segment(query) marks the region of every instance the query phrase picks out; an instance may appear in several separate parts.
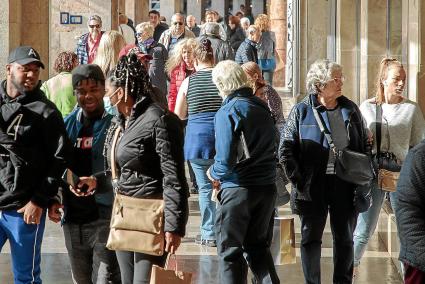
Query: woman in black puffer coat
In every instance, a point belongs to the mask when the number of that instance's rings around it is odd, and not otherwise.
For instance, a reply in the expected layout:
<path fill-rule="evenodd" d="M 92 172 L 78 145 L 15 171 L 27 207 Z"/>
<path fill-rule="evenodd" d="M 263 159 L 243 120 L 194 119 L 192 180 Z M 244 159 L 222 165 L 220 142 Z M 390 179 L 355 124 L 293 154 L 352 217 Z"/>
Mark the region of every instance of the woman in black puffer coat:
<path fill-rule="evenodd" d="M 112 105 L 116 107 L 120 115 L 109 130 L 106 140 L 106 153 L 110 156 L 109 145 L 116 128 L 121 127 L 123 133 L 116 147 L 116 164 L 120 174 L 116 183 L 116 188 L 120 194 L 140 198 L 163 198 L 165 206 L 164 211 L 165 222 L 164 226 L 165 236 L 165 252 L 163 256 L 155 256 L 129 251 L 116 251 L 121 273 L 122 283 L 149 283 L 152 264 L 163 266 L 168 253 L 174 253 L 180 245 L 181 239 L 185 234 L 185 228 L 188 216 L 188 197 L 189 193 L 184 170 L 183 144 L 184 140 L 182 123 L 177 116 L 160 106 L 151 99 L 152 89 L 147 72 L 134 53 L 130 53 L 130 55 L 122 57 L 113 73 L 108 76 L 105 87 L 106 91 L 105 96 L 109 96 Z"/>

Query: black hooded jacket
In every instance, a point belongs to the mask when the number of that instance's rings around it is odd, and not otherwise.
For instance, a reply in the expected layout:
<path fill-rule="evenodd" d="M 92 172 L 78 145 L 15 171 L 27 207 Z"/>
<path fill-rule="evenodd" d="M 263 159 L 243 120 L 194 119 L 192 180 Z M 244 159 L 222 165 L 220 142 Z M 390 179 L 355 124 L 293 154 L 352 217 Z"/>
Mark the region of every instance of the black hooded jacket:
<path fill-rule="evenodd" d="M 6 93 L 6 80 L 0 84 L 0 210 L 15 210 L 22 207 L 31 200 L 40 207 L 46 208 L 49 201 L 57 192 L 61 176 L 66 166 L 66 160 L 70 154 L 71 146 L 66 133 L 62 116 L 53 103 L 48 100 L 38 86 L 33 91 L 22 94 L 12 100 Z"/>

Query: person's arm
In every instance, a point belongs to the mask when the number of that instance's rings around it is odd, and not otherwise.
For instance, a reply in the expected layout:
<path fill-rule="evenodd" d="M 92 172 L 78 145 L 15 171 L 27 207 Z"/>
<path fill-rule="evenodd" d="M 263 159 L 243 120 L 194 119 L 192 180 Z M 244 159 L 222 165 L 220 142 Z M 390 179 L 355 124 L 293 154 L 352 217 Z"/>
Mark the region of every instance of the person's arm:
<path fill-rule="evenodd" d="M 182 123 L 174 114 L 168 113 L 160 118 L 154 125 L 155 150 L 160 159 L 160 165 L 163 176 L 163 195 L 165 206 L 164 210 L 165 222 L 164 231 L 178 235 L 182 237 L 185 235 L 185 230 L 188 217 L 188 194 L 189 196 L 188 186 L 185 175 L 183 148 L 184 140 L 183 127 Z"/>
<path fill-rule="evenodd" d="M 189 76 L 185 78 L 180 87 L 177 96 L 176 103 L 174 111 L 175 114 L 182 120 L 186 119 L 188 114 L 188 109 L 186 97 L 188 89 L 189 80 Z"/>
<path fill-rule="evenodd" d="M 298 153 L 300 150 L 299 131 L 298 127 L 299 121 L 299 116 L 297 106 L 294 106 L 289 115 L 285 125 L 282 130 L 279 148 L 279 162 L 284 166 L 286 174 L 291 181 L 297 188 L 299 190 L 303 190 L 302 186 L 300 186 L 303 178 L 300 170 L 300 166 L 298 160 Z"/>
<path fill-rule="evenodd" d="M 416 258 L 417 263 L 425 263 L 425 254 L 421 253 L 421 249 L 425 247 L 425 177 L 425 157 L 424 144 L 422 143 L 409 152 L 403 164 L 397 186 L 397 190 L 391 196 L 393 200 L 399 237 L 404 248 L 411 255 L 413 254 Z"/>
<path fill-rule="evenodd" d="M 236 164 L 237 156 L 237 144 L 239 139 L 234 131 L 236 128 L 235 122 L 231 115 L 224 111 L 218 111 L 215 117 L 215 147 L 216 151 L 215 160 L 214 164 L 210 168 L 209 173 L 214 180 L 222 180 L 222 178 L 230 174 Z"/>

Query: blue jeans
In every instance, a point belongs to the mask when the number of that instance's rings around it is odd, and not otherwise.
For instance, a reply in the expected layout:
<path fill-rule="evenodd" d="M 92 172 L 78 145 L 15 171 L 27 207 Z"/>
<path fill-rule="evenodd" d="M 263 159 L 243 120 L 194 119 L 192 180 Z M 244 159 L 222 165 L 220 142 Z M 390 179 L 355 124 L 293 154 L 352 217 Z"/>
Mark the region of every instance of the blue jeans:
<path fill-rule="evenodd" d="M 359 214 L 356 227 L 354 234 L 354 266 L 358 266 L 363 255 L 366 249 L 366 247 L 370 238 L 373 234 L 375 230 L 385 195 L 385 192 L 378 188 L 376 180 L 371 184 L 372 206 L 365 212 Z"/>
<path fill-rule="evenodd" d="M 201 234 L 201 239 L 206 240 L 215 240 L 215 226 L 216 204 L 211 200 L 212 192 L 212 185 L 206 174 L 209 167 L 214 163 L 214 159 L 191 159 L 190 162 L 198 185 L 199 195 L 199 204 L 201 216 L 201 224 L 200 228 Z"/>
<path fill-rule="evenodd" d="M 23 284 L 30 283 L 41 284 L 42 282 L 40 277 L 41 247 L 45 224 L 46 215 L 44 211 L 39 224 L 26 224 L 23 219 L 23 214 L 19 213 L 15 210 L 9 210 L 7 211 L 0 211 L 0 252 L 7 239 L 9 240 L 11 252 L 14 281 L 15 284 Z"/>
<path fill-rule="evenodd" d="M 274 71 L 262 71 L 263 79 L 271 86 L 273 86 L 273 81 Z"/>

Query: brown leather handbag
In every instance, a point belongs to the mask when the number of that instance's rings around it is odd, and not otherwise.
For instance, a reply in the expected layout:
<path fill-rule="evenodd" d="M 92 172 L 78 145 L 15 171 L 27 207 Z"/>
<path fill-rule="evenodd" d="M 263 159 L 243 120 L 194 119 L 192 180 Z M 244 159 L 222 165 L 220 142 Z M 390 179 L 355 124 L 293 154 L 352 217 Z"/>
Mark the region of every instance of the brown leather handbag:
<path fill-rule="evenodd" d="M 131 197 L 116 193 L 114 201 L 111 219 L 109 237 L 106 245 L 108 249 L 113 250 L 131 251 L 153 255 L 163 255 L 165 243 L 164 226 L 164 201 L 161 199 L 148 199 Z M 112 179 L 116 180 L 118 176 L 115 161 L 116 145 L 119 139 L 121 130 L 119 126 L 115 132 L 111 149 L 111 163 Z"/>

